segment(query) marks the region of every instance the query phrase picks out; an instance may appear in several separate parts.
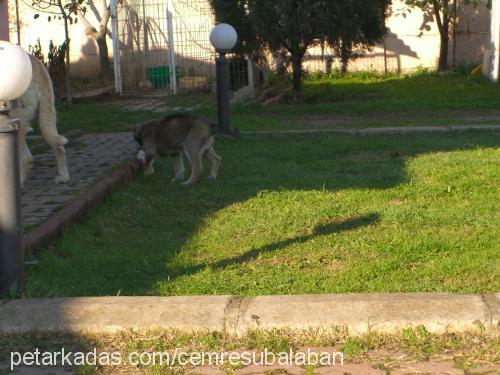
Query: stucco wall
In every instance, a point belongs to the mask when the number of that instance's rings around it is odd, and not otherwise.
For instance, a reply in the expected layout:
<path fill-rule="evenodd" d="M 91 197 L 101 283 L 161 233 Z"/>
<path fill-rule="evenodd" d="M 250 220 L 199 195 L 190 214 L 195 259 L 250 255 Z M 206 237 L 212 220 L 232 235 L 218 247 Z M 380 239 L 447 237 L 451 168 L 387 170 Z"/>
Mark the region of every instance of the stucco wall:
<path fill-rule="evenodd" d="M 20 29 L 20 36 L 21 44 L 27 51 L 30 46 L 34 46 L 39 38 L 43 50 L 46 55 L 51 39 L 55 45 L 61 45 L 64 41 L 64 25 L 63 21 L 55 18 L 53 14 L 40 12 L 33 9 L 26 3 L 30 2 L 19 1 Z M 70 57 L 72 62 L 71 67 L 72 75 L 84 78 L 96 76 L 100 71 L 97 45 L 94 39 L 86 35 L 84 23 L 80 20 L 69 26 L 70 40 Z M 95 0 L 95 11 L 92 9 L 88 9 L 85 17 L 93 26 L 98 27 L 98 22 L 96 16 L 101 8 L 102 0 Z M 11 41 L 17 41 L 17 28 L 15 22 L 15 18 L 11 17 L 10 28 L 10 37 Z M 15 14 L 15 0 L 8 0 L 11 14 Z M 112 44 L 108 37 L 108 42 L 110 57 L 112 54 Z M 34 16 L 37 12 L 41 15 L 35 20 Z M 56 11 L 56 9 L 48 9 L 48 11 Z M 47 19 L 50 15 L 51 20 Z"/>
<path fill-rule="evenodd" d="M 424 14 L 420 9 L 413 9 L 409 11 L 402 0 L 394 0 L 392 10 L 392 15 L 386 22 L 388 32 L 383 44 L 379 45 L 365 55 L 351 62 L 349 68 L 351 70 L 373 70 L 384 71 L 387 67 L 387 71 L 413 71 L 419 67 L 436 68 L 438 63 L 440 40 L 438 28 L 431 14 Z M 459 5 L 457 10 L 458 22 L 456 34 L 455 47 L 456 64 L 481 64 L 489 27 L 489 11 L 485 5 L 474 8 L 470 5 L 463 5 L 463 1 L 459 1 Z M 321 58 L 321 48 L 317 47 L 309 50 L 305 65 L 308 70 L 324 70 L 324 62 Z M 449 65 L 453 63 L 453 41 L 451 38 L 449 46 Z M 334 66 L 338 66 L 338 61 L 334 61 Z M 325 54 L 332 53 L 327 50 Z"/>
<path fill-rule="evenodd" d="M 7 0 L 0 0 L 0 40 L 9 40 L 9 36 L 8 17 L 8 11 Z"/>
<path fill-rule="evenodd" d="M 436 68 L 439 50 L 439 33 L 433 18 L 416 9 L 408 12 L 403 0 L 394 0 L 392 16 L 387 20 L 388 33 L 384 43 L 376 47 L 364 57 L 354 60 L 350 65 L 350 70 L 388 70 L 411 71 L 420 66 L 432 68 Z M 456 41 L 456 64 L 481 64 L 489 27 L 488 10 L 484 5 L 477 8 L 462 5 L 463 0 L 459 0 L 460 5 L 458 10 L 459 20 Z M 21 45 L 27 49 L 29 45 L 34 45 L 39 37 L 43 48 L 47 51 L 50 39 L 60 45 L 64 39 L 63 24 L 61 20 L 48 21 L 48 14 L 41 13 L 39 19 L 34 19 L 35 11 L 23 1 L 19 1 L 20 13 L 20 31 Z M 85 35 L 85 27 L 81 21 L 70 26 L 72 74 L 81 77 L 91 77 L 99 74 L 98 52 L 96 43 L 92 38 Z M 320 47 L 309 49 L 304 68 L 311 70 L 323 70 L 325 66 Z M 98 26 L 97 15 L 103 0 L 95 0 L 95 10 L 89 9 L 86 17 L 93 25 Z M 15 21 L 11 16 L 10 29 L 11 40 L 17 41 L 17 32 Z M 453 42 L 450 41 L 449 62 L 453 62 Z M 12 16 L 14 12 L 15 0 L 8 0 Z M 111 42 L 108 37 L 109 50 L 111 55 Z"/>

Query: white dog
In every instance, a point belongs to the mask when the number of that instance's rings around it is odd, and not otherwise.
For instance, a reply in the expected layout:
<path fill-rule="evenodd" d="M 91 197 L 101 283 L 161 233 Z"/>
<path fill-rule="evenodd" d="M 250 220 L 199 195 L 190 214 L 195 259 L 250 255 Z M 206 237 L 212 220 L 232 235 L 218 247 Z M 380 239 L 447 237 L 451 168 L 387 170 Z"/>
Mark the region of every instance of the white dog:
<path fill-rule="evenodd" d="M 33 165 L 33 158 L 26 142 L 26 135 L 33 130 L 30 126 L 31 121 L 33 121 L 38 113 L 38 123 L 43 137 L 48 144 L 55 150 L 58 170 L 58 174 L 55 179 L 55 184 L 67 182 L 70 178 L 67 165 L 66 154 L 64 146 L 69 141 L 64 137 L 59 134 L 56 125 L 56 112 L 54 102 L 54 94 L 52 82 L 48 72 L 43 63 L 36 58 L 30 55 L 33 72 L 32 80 L 28 89 L 24 95 L 19 100 L 19 106 L 10 111 L 10 117 L 15 118 L 20 120 L 21 126 L 19 132 L 19 142 L 21 185 L 25 181 Z"/>

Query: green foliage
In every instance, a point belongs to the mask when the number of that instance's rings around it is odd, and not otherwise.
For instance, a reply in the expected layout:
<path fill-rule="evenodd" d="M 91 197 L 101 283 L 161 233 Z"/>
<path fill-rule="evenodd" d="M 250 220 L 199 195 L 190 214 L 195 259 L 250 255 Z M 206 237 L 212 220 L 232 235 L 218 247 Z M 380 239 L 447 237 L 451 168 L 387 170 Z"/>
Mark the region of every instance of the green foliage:
<path fill-rule="evenodd" d="M 52 39 L 49 44 L 49 50 L 47 54 L 47 58 L 46 60 L 39 38 L 34 46 L 29 46 L 29 52 L 43 63 L 47 68 L 52 81 L 56 97 L 61 97 L 63 93 L 66 75 L 65 60 L 67 45 L 66 41 L 59 46 L 54 45 Z"/>
<path fill-rule="evenodd" d="M 248 12 L 248 0 L 209 0 L 211 6 L 215 14 L 216 22 L 219 23 L 227 23 L 233 26 L 237 30 L 238 36 L 238 42 L 234 49 L 235 52 L 240 54 L 257 53 L 261 47 L 261 43 L 257 36 L 254 23 Z"/>
<path fill-rule="evenodd" d="M 384 21 L 387 16 L 391 1 L 387 0 L 355 1 L 323 1 L 313 0 L 301 1 L 283 0 L 274 2 L 253 0 L 249 5 L 250 13 L 254 17 L 257 31 L 273 50 L 284 47 L 290 54 L 292 59 L 294 88 L 297 95 L 301 93 L 302 63 L 304 55 L 308 48 L 320 43 L 326 43 L 338 51 L 345 63 L 355 55 L 354 50 L 362 51 L 374 45 L 383 35 L 385 31 Z"/>
<path fill-rule="evenodd" d="M 450 28 L 450 24 L 456 31 L 457 15 L 457 10 L 458 0 L 405 0 L 405 4 L 409 7 L 409 11 L 413 8 L 418 8 L 429 15 L 435 20 L 441 37 L 439 57 L 439 70 L 443 71 L 448 69 L 448 47 Z M 464 5 L 471 5 L 475 8 L 482 4 L 483 4 L 489 7 L 491 4 L 491 0 L 463 0 Z"/>
<path fill-rule="evenodd" d="M 46 65 L 45 58 L 45 56 L 42 49 L 40 40 L 38 37 L 37 42 L 34 46 L 32 46 L 30 45 L 28 49 L 29 53 L 38 59 L 45 65 Z"/>

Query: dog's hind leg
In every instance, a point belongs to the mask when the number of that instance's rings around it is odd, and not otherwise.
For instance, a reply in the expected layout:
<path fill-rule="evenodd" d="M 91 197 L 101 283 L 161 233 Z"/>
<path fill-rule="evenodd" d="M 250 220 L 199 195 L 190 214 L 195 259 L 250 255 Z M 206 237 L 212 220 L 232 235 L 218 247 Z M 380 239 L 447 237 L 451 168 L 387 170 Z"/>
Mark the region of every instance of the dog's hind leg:
<path fill-rule="evenodd" d="M 21 186 L 23 186 L 33 166 L 33 157 L 27 145 L 25 134 L 26 129 L 21 125 L 19 136 L 19 147 L 20 169 L 20 180 Z"/>
<path fill-rule="evenodd" d="M 178 153 L 178 154 L 173 155 L 174 171 L 175 174 L 173 180 L 172 178 L 172 182 L 183 180 L 185 171 L 182 153 Z"/>
<path fill-rule="evenodd" d="M 220 168 L 221 161 L 221 157 L 215 153 L 215 151 L 211 145 L 207 150 L 205 154 L 205 155 L 209 160 L 211 163 L 211 169 L 210 173 L 208 177 L 210 179 L 216 179 L 217 176 Z"/>
<path fill-rule="evenodd" d="M 58 170 L 58 174 L 55 179 L 55 183 L 63 183 L 69 181 L 70 178 L 67 165 L 66 152 L 64 146 L 69 142 L 66 138 L 58 133 L 56 122 L 56 111 L 54 103 L 54 93 L 51 79 L 46 69 L 39 60 L 32 58 L 33 68 L 37 83 L 39 102 L 39 108 L 38 119 L 41 132 L 45 140 L 55 151 Z"/>
<path fill-rule="evenodd" d="M 67 164 L 66 152 L 64 146 L 58 146 L 53 148 L 55 152 L 58 170 L 58 174 L 55 179 L 56 184 L 68 182 L 69 181 L 70 177 Z"/>
<path fill-rule="evenodd" d="M 188 180 L 181 183 L 184 185 L 191 185 L 197 182 L 203 171 L 203 166 L 201 158 L 202 156 L 202 150 L 201 150 L 198 142 L 193 142 L 184 146 L 184 150 L 187 157 L 190 163 L 191 167 L 191 174 Z"/>

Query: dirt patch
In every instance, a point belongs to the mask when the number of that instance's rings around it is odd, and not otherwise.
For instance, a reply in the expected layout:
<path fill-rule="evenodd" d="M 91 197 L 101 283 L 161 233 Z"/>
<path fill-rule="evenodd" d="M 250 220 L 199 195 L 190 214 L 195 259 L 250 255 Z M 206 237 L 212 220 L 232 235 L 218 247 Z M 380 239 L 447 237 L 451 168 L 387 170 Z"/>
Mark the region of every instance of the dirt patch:
<path fill-rule="evenodd" d="M 311 115 L 303 117 L 299 120 L 290 122 L 291 125 L 305 127 L 327 127 L 364 126 L 377 123 L 400 125 L 406 123 L 425 125 L 430 122 L 434 123 L 443 122 L 451 122 L 458 124 L 481 124 L 485 123 L 494 124 L 500 124 L 500 112 L 496 112 L 487 114 L 472 114 L 469 112 L 456 111 L 437 114 L 425 111 L 416 113 L 403 112 L 397 113 L 389 113 L 373 112 L 356 115 L 334 113 L 330 113 L 318 115 Z"/>

